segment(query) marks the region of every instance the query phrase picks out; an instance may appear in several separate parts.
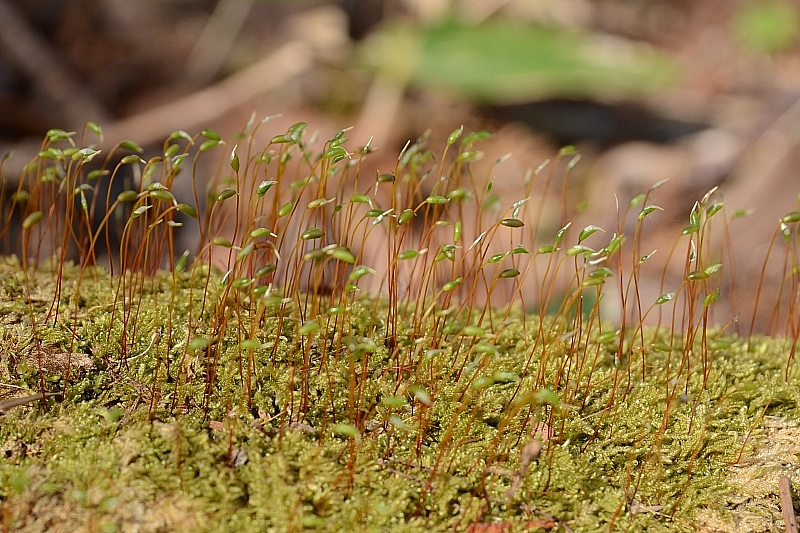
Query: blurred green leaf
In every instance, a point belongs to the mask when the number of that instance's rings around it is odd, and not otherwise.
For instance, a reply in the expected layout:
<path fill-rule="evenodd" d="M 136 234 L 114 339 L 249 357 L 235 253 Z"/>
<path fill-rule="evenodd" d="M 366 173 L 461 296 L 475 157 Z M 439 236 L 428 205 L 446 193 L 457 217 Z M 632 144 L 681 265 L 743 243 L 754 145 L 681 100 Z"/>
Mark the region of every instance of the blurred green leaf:
<path fill-rule="evenodd" d="M 394 79 L 455 92 L 474 100 L 497 103 L 511 103 L 551 97 L 578 97 L 617 98 L 636 96 L 671 84 L 678 75 L 677 66 L 667 56 L 645 46 L 632 43 L 616 37 L 534 26 L 522 26 L 509 21 L 498 20 L 472 27 L 453 22 L 427 29 L 396 25 L 389 27 L 364 44 L 363 57 L 368 64 Z"/>

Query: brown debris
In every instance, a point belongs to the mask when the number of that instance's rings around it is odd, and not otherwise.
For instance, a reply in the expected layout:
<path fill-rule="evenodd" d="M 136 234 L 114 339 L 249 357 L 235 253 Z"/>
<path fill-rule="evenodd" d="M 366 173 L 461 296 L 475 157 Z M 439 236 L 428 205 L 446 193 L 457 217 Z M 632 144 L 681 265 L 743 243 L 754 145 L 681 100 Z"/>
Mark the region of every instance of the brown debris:
<path fill-rule="evenodd" d="M 791 486 L 791 480 L 785 475 L 780 477 L 779 482 L 779 491 L 782 513 L 787 533 L 798 533 L 797 522 L 792 501 Z"/>
<path fill-rule="evenodd" d="M 547 530 L 558 528 L 559 523 L 552 520 L 528 520 L 530 521 L 513 522 L 495 522 L 493 523 L 479 522 L 471 524 L 467 527 L 467 533 L 500 533 L 516 527 L 520 527 L 524 529 L 534 529 L 539 528 Z"/>
<path fill-rule="evenodd" d="M 86 354 L 79 352 L 68 352 L 55 345 L 39 341 L 31 344 L 19 352 L 16 358 L 16 366 L 24 361 L 28 366 L 48 372 L 74 375 L 93 370 L 97 367 L 92 358 Z"/>
<path fill-rule="evenodd" d="M 513 475 L 513 482 L 511 488 L 509 488 L 505 495 L 509 499 L 513 498 L 519 489 L 523 479 L 528 470 L 531 462 L 537 460 L 542 450 L 542 444 L 538 439 L 533 439 L 524 446 L 520 455 L 520 467 Z"/>

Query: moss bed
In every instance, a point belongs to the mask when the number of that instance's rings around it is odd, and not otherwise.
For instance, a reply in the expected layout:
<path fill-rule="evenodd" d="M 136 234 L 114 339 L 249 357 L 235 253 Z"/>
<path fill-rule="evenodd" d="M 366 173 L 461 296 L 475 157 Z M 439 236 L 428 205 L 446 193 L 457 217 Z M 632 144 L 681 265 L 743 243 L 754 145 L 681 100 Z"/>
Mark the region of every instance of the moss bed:
<path fill-rule="evenodd" d="M 758 531 L 760 526 L 780 528 L 776 475 L 797 473 L 798 366 L 787 361 L 789 341 L 770 338 L 743 339 L 708 331 L 688 347 L 663 328 L 621 340 L 590 329 L 564 334 L 562 327 L 514 311 L 494 313 L 447 330 L 436 322 L 439 313 L 389 336 L 380 300 L 355 297 L 341 316 L 336 310 L 310 318 L 300 299 L 272 297 L 258 305 L 222 290 L 221 276 L 199 264 L 187 273 L 161 272 L 153 278 L 111 277 L 101 269 L 89 269 L 78 284 L 79 269 L 67 266 L 57 293 L 56 269 L 24 272 L 14 258 L 0 263 L 0 401 L 47 392 L 64 393 L 0 410 L 0 525 L 3 531 L 373 531 L 377 532 L 490 531 Z M 641 346 L 629 361 L 619 359 L 619 342 Z M 208 331 L 211 316 L 225 316 L 225 330 Z"/>

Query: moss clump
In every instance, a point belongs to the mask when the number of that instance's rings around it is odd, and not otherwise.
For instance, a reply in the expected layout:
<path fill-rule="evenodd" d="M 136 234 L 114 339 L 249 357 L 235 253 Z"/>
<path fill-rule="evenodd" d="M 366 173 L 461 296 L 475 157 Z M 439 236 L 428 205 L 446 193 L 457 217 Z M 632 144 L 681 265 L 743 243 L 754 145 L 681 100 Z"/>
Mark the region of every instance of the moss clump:
<path fill-rule="evenodd" d="M 496 191 L 491 167 L 483 184 L 470 166 L 482 158 L 475 145 L 489 134 L 452 132 L 438 161 L 422 139 L 403 150 L 395 169 L 364 186 L 358 174 L 369 147 L 350 153 L 342 130 L 315 156 L 301 122 L 259 148 L 253 121 L 227 159 L 232 172 L 202 210 L 198 182 L 191 176 L 195 206 L 181 202 L 173 185 L 185 161 L 224 144 L 214 131 L 172 134 L 161 156 L 145 162 L 133 154 L 103 162 L 111 186 L 124 165 L 143 165 L 138 190 L 125 190 L 115 198 L 88 196 L 103 173 L 83 167 L 98 154 L 61 130 L 50 131 L 37 164 L 27 166 L 14 201 L 0 209 L 21 221 L 21 260 L 0 259 L 0 443 L 0 523 L 9 530 L 162 531 L 485 531 L 569 528 L 575 531 L 695 531 L 698 525 L 734 521 L 744 484 L 730 481 L 730 468 L 758 450 L 766 419 L 796 423 L 799 390 L 794 341 L 768 338 L 743 340 L 710 327 L 711 311 L 726 285 L 720 250 L 712 245 L 711 218 L 727 231 L 723 205 L 711 191 L 693 207 L 679 242 L 686 242 L 684 272 L 674 292 L 643 302 L 640 269 L 654 254 L 642 255 L 643 220 L 661 208 L 647 201 L 652 190 L 632 198 L 608 241 L 596 225 L 571 230 L 565 175 L 555 203 L 546 201 L 556 167 L 568 174 L 578 161 L 574 148 L 562 148 L 552 165 L 528 172 L 518 183 L 522 198 L 510 203 Z M 196 219 L 200 237 L 195 265 L 175 251 L 175 228 Z M 785 271 L 796 263 L 798 211 L 781 218 Z M 796 283 L 773 305 L 775 320 L 788 315 L 788 331 L 795 331 Z M 107 270 L 97 267 L 98 243 L 121 243 Z M 618 327 L 604 321 L 607 300 L 620 304 Z M 91 223 L 101 205 L 107 208 L 99 227 Z M 74 266 L 64 258 L 71 247 L 80 259 Z M 490 306 L 500 296 L 509 305 L 500 311 Z M 135 143 L 123 142 L 119 150 L 140 151 Z M 560 205 L 560 217 L 546 210 L 546 204 Z M 621 234 L 634 217 L 632 239 Z M 59 252 L 55 259 L 42 260 L 48 249 Z"/>
<path fill-rule="evenodd" d="M 385 328 L 354 313 L 331 329 L 320 316 L 315 333 L 301 334 L 298 327 L 276 331 L 277 321 L 300 323 L 301 309 L 240 307 L 223 336 L 192 351 L 186 345 L 205 334 L 199 294 L 189 275 L 161 274 L 138 296 L 136 330 L 129 333 L 127 354 L 118 342 L 126 316 L 113 312 L 115 293 L 100 288 L 108 282 L 83 280 L 82 303 L 68 320 L 45 320 L 49 304 L 4 301 L 3 394 L 38 391 L 39 373 L 27 363 L 17 363 L 12 350 L 29 336 L 30 305 L 44 343 L 91 355 L 97 367 L 77 373 L 65 387 L 62 374 L 44 371 L 48 389 L 64 391 L 64 399 L 7 410 L 0 431 L 5 456 L 0 464 L 0 503 L 4 525 L 14 530 L 158 531 L 173 530 L 240 531 L 450 531 L 493 521 L 525 524 L 552 518 L 578 531 L 693 531 L 698 510 L 715 509 L 724 516 L 730 466 L 757 441 L 766 415 L 796 420 L 800 398 L 795 371 L 785 380 L 784 341 L 756 338 L 751 345 L 732 337 L 718 337 L 712 366 L 680 369 L 686 348 L 674 338 L 672 351 L 645 350 L 645 379 L 639 361 L 619 362 L 616 343 L 583 342 L 577 349 L 562 337 L 541 339 L 553 324 L 517 314 L 494 316 L 495 329 L 483 324 L 441 338 L 435 348 L 429 348 L 436 318 L 432 313 L 422 337 L 401 328 L 392 342 L 408 350 L 391 349 Z M 562 380 L 565 366 L 578 364 L 586 351 L 595 355 L 595 365 Z M 56 297 L 45 276 L 37 276 L 30 286 L 37 295 Z M 352 307 L 368 311 L 384 304 L 364 298 Z M 243 343 L 237 331 L 256 331 L 257 343 Z M 526 445 L 536 439 L 542 452 L 525 458 Z M 65 289 L 59 296 L 66 306 L 77 295 Z M 7 276 L 2 291 L 11 292 L 16 278 Z M 209 288 L 219 285 L 220 274 L 213 274 Z"/>

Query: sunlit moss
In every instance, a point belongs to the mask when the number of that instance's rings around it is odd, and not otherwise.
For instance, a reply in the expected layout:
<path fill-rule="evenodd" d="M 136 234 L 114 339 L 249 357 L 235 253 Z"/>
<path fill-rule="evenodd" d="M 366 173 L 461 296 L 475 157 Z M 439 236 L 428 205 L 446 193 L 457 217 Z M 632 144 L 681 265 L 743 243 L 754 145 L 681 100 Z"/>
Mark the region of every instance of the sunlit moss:
<path fill-rule="evenodd" d="M 188 300 L 197 296 L 186 284 L 156 283 L 141 298 L 136 338 L 125 362 L 120 347 L 103 341 L 109 328 L 118 333 L 120 315 L 110 324 L 107 310 L 113 295 L 85 279 L 80 292 L 86 300 L 74 322 L 101 367 L 71 382 L 63 404 L 50 400 L 47 407 L 17 408 L 6 413 L 0 431 L 7 455 L 0 465 L 2 505 L 22 528 L 32 520 L 13 511 L 45 493 L 54 511 L 73 506 L 93 510 L 83 518 L 127 529 L 132 523 L 124 509 L 176 497 L 185 503 L 183 520 L 209 530 L 295 531 L 304 530 L 447 531 L 480 520 L 531 520 L 540 512 L 567 520 L 576 531 L 603 531 L 610 525 L 621 531 L 692 531 L 692 516 L 700 507 L 715 507 L 726 490 L 727 467 L 746 446 L 743 437 L 758 438 L 759 419 L 765 414 L 794 417 L 800 398 L 797 388 L 782 379 L 781 341 L 760 338 L 749 353 L 742 341 L 729 337 L 730 349 L 717 352 L 707 385 L 702 387 L 702 372 L 691 371 L 676 400 L 669 404 L 664 374 L 667 352 L 647 352 L 648 375 L 614 391 L 613 382 L 628 379 L 613 363 L 614 346 L 604 347 L 586 390 L 587 378 L 554 391 L 564 404 L 549 406 L 523 397 L 537 388 L 535 373 L 524 371 L 529 355 L 519 322 L 502 329 L 495 340 L 496 354 L 476 352 L 473 343 L 455 335 L 414 372 L 393 370 L 384 338 L 372 338 L 370 351 L 359 354 L 352 344 L 365 341 L 355 315 L 349 333 L 316 337 L 312 348 L 286 334 L 273 338 L 275 318 L 267 319 L 253 355 L 255 367 L 250 377 L 240 372 L 247 358 L 233 334 L 221 340 L 213 394 L 206 399 L 207 355 L 185 353 Z M 529 466 L 517 493 L 508 494 L 520 463 L 520 451 L 537 424 L 544 424 L 553 437 L 543 441 L 542 455 Z M 15 369 L 4 351 L 3 370 L 12 385 L 36 390 L 36 373 Z M 148 350 L 152 333 L 170 320 L 173 325 L 171 348 L 160 342 Z M 360 417 L 358 439 L 332 434 L 334 423 L 354 423 Z M 65 323 L 57 321 L 43 337 L 50 343 L 66 344 Z M 659 513 L 632 514 L 625 503 L 633 497 L 647 506 L 663 505 Z M 9 347 L 24 338 L 27 330 L 12 323 L 2 329 Z M 553 357 L 545 370 L 545 381 L 553 383 L 564 359 Z M 169 302 L 173 313 L 169 318 L 152 302 Z M 242 393 L 245 380 L 251 380 L 252 407 Z M 234 463 L 234 450 L 245 450 L 247 462 Z M 236 318 L 245 331 L 251 318 L 246 311 Z M 53 290 L 45 284 L 33 286 L 40 295 Z M 413 391 L 436 392 L 426 399 Z"/>
<path fill-rule="evenodd" d="M 486 132 L 465 136 L 453 163 L 427 150 L 424 138 L 405 149 L 394 172 L 377 175 L 369 194 L 337 184 L 336 202 L 325 180 L 360 164 L 343 147 L 343 131 L 317 156 L 303 138 L 304 122 L 273 138 L 268 151 L 229 160 L 237 175 L 265 166 L 271 179 L 249 185 L 226 179 L 227 190 L 208 192 L 201 251 L 193 265 L 174 259 L 169 222 L 175 211 L 198 218 L 198 208 L 177 202 L 169 186 L 186 154 L 169 153 L 159 181 L 123 193 L 117 203 L 132 203 L 124 223 L 123 253 L 107 270 L 92 264 L 93 243 L 65 230 L 85 260 L 76 264 L 38 257 L 0 260 L 0 521 L 11 530 L 52 529 L 60 521 L 87 531 L 462 531 L 471 525 L 501 522 L 522 529 L 540 519 L 578 531 L 694 531 L 699 511 L 725 516 L 734 487 L 727 482 L 731 465 L 749 455 L 767 416 L 798 420 L 797 366 L 786 355 L 791 352 L 791 340 L 753 337 L 749 342 L 707 327 L 705 311 L 719 294 L 713 283 L 720 266 L 688 261 L 684 284 L 647 308 L 639 300 L 635 269 L 649 258 L 640 251 L 641 220 L 658 208 L 647 204 L 648 193 L 633 198 L 629 206 L 646 205 L 638 214 L 632 251 L 635 273 L 622 273 L 623 234 L 596 250 L 576 244 L 569 224 L 537 240 L 542 213 L 526 211 L 530 182 L 524 196 L 503 210 L 501 197 L 489 194 L 494 183 L 468 191 L 462 185 L 476 184 L 467 162 L 479 159 L 475 144 Z M 623 315 L 647 316 L 656 306 L 674 305 L 673 327 L 642 328 L 639 323 L 608 324 L 601 318 L 602 284 L 620 275 L 632 290 L 622 301 Z M 723 204 L 706 205 L 713 190 L 693 209 L 685 236 L 706 237 L 708 220 Z M 537 290 L 539 314 L 523 314 L 523 279 L 543 260 Z M 379 275 L 366 248 L 370 235 L 381 235 L 387 268 Z M 233 204 L 243 230 L 229 236 L 215 235 L 226 209 Z M 221 273 L 207 253 L 214 246 L 229 254 L 228 270 Z M 81 173 L 53 151 L 55 174 Z M 508 307 L 495 310 L 489 304 L 494 291 L 510 294 Z M 49 192 L 33 179 L 31 201 L 47 203 Z M 211 151 L 220 141 L 208 129 L 195 139 Z M 447 175 L 429 194 L 420 186 L 428 175 Z M 564 287 L 549 277 L 574 264 Z M 392 207 L 378 205 L 378 188 L 387 191 Z M 598 230 L 588 225 L 577 237 L 580 244 Z M 51 220 L 33 218 L 25 236 Z M 300 152 L 303 166 L 294 172 L 290 162 Z M 383 277 L 366 291 L 359 284 Z M 795 234 L 784 220 L 787 241 Z"/>

